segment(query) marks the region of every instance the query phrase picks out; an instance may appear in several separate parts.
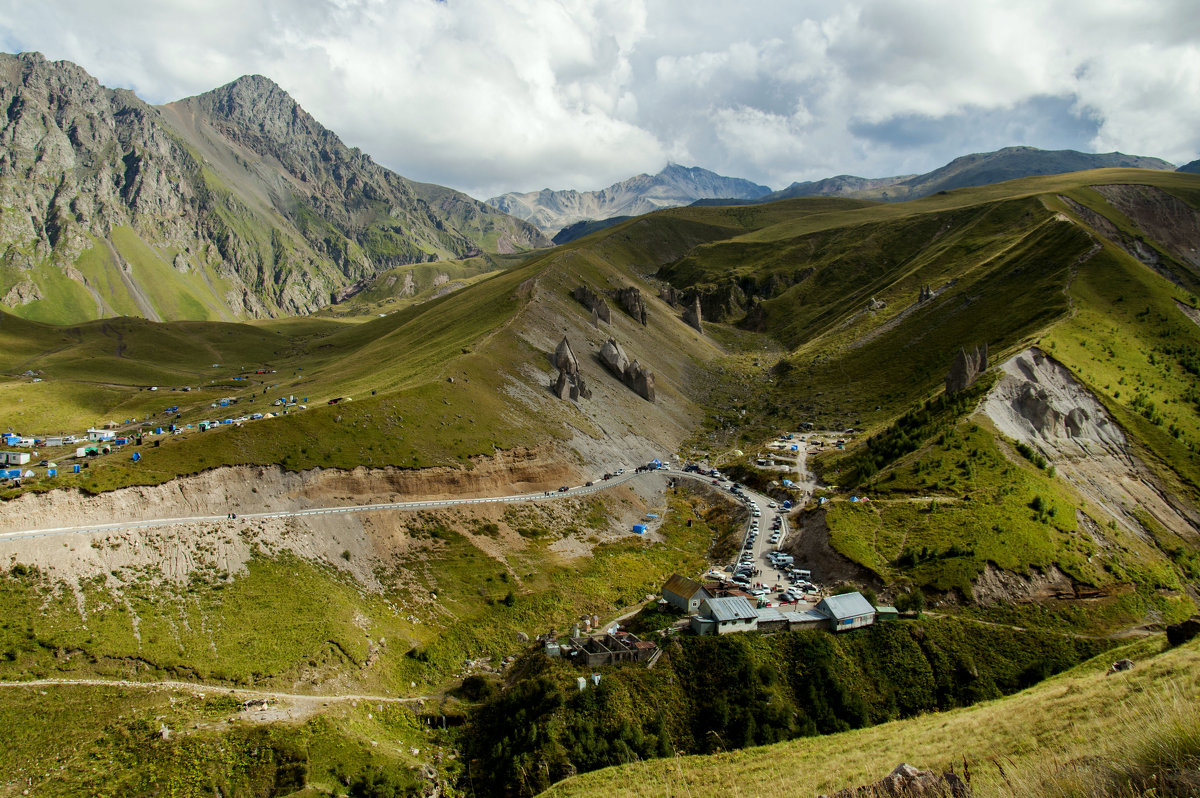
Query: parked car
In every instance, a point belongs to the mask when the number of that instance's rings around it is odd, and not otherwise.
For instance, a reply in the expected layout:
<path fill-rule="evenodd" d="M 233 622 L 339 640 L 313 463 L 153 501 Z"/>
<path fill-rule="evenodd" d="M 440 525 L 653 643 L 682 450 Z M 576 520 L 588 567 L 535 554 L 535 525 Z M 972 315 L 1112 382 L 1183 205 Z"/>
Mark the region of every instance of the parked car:
<path fill-rule="evenodd" d="M 569 486 L 564 486 L 559 487 L 558 492 L 567 492 L 570 490 Z"/>

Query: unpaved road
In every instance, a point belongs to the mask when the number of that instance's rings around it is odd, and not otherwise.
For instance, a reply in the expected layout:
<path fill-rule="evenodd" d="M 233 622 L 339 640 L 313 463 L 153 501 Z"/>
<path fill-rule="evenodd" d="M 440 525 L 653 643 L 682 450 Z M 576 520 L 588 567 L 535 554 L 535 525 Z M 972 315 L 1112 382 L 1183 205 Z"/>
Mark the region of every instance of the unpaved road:
<path fill-rule="evenodd" d="M 511 503 L 572 498 L 612 488 L 636 478 L 648 475 L 667 475 L 707 482 L 711 481 L 694 474 L 675 470 L 663 469 L 658 471 L 631 472 L 588 486 L 573 487 L 566 491 L 539 492 L 501 496 L 402 502 L 308 508 L 302 510 L 241 513 L 236 514 L 237 520 L 271 519 L 369 512 L 376 512 L 384 510 L 414 511 L 501 502 Z M 0 533 L 0 542 L 17 539 L 95 533 L 171 526 L 181 524 L 224 522 L 229 520 L 229 513 L 219 515 L 210 515 L 137 520 L 63 527 L 28 529 Z"/>
<path fill-rule="evenodd" d="M 169 680 L 147 681 L 63 678 L 12 682 L 0 682 L 0 690 L 8 688 L 26 688 L 30 689 L 82 686 L 188 693 L 199 698 L 211 696 L 231 696 L 242 702 L 241 708 L 231 713 L 229 720 L 237 719 L 252 723 L 301 722 L 319 713 L 331 704 L 376 704 L 380 709 L 382 704 L 419 704 L 427 700 L 436 700 L 437 696 L 402 697 L 353 694 L 320 695 L 295 694 L 266 690 L 258 690 Z M 48 691 L 42 689 L 41 694 L 49 695 Z"/>
<path fill-rule="evenodd" d="M 293 694 L 266 690 L 257 690 L 171 680 L 151 681 L 90 679 L 68 679 L 64 678 L 9 682 L 0 682 L 0 689 L 7 688 L 59 686 L 92 686 L 174 690 L 187 692 L 202 696 L 209 694 L 226 694 L 245 699 L 266 699 L 305 702 L 351 702 L 355 701 L 403 703 L 430 700 L 435 696 L 400 697 L 388 696 L 346 694 L 328 695 Z"/>

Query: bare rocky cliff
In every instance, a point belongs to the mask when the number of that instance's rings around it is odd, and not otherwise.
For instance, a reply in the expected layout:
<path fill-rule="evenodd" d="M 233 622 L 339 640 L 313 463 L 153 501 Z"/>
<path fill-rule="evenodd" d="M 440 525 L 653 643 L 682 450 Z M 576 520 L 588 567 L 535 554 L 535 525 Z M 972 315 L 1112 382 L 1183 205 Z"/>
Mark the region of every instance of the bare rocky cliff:
<path fill-rule="evenodd" d="M 1194 539 L 1200 532 L 1200 515 L 1180 499 L 1168 493 L 1136 454 L 1126 435 L 1094 395 L 1063 366 L 1037 349 L 1028 349 L 1000 365 L 1001 376 L 985 401 L 982 409 L 1003 434 L 1034 449 L 1056 467 L 1058 473 L 1106 514 L 1093 519 L 1099 525 L 1112 520 L 1149 541 L 1154 537 L 1144 527 L 1142 513 L 1172 532 Z"/>
<path fill-rule="evenodd" d="M 22 315 L 59 322 L 133 313 L 151 318 L 246 318 L 310 312 L 324 306 L 344 287 L 397 265 L 466 257 L 485 250 L 510 252 L 550 245 L 534 227 L 447 188 L 408 181 L 344 144 L 271 81 L 260 76 L 246 76 L 213 91 L 156 109 L 128 91 L 105 88 L 79 66 L 28 54 L 0 56 L 0 142 L 0 295 Z M 67 298 L 52 309 L 42 299 L 55 296 Z"/>

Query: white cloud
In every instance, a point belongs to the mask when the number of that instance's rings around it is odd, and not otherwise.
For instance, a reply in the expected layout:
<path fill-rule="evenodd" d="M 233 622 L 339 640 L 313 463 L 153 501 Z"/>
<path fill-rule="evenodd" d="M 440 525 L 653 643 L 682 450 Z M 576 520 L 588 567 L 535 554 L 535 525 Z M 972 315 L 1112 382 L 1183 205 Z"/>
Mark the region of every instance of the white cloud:
<path fill-rule="evenodd" d="M 401 174 L 454 186 L 484 196 L 504 190 L 602 186 L 637 172 L 658 170 L 668 158 L 781 187 L 792 181 L 849 172 L 870 177 L 930 169 L 960 154 L 1012 144 L 1135 152 L 1184 162 L 1200 152 L 1200 49 L 1191 0 L 1004 0 L 854 0 L 796 3 L 791 0 L 763 0 L 751 5 L 705 0 L 284 0 L 159 0 L 153 4 L 129 0 L 0 0 L 0 44 L 76 61 L 108 85 L 132 87 L 151 102 L 162 102 L 204 91 L 253 71 L 275 79 L 320 121 Z"/>

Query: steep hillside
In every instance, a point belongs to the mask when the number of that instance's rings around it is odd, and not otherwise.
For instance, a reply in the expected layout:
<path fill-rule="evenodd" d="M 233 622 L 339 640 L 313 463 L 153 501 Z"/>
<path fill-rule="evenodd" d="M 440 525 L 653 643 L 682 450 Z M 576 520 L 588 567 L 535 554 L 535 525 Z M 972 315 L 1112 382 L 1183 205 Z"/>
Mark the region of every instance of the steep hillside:
<path fill-rule="evenodd" d="M 488 204 L 514 216 L 531 222 L 552 237 L 563 228 L 582 221 L 602 220 L 620 216 L 634 216 L 665 208 L 690 204 L 699 199 L 723 198 L 736 199 L 756 199 L 769 193 L 770 189 L 743 179 L 724 177 L 702 168 L 670 164 L 656 175 L 641 174 L 598 191 L 581 192 L 573 190 L 556 191 L 548 189 L 536 192 L 504 194 L 487 200 Z"/>
<path fill-rule="evenodd" d="M 724 405 L 713 409 L 696 450 L 747 448 L 806 422 L 850 440 L 845 451 L 818 451 L 808 464 L 837 489 L 795 519 L 802 533 L 789 543 L 796 555 L 827 573 L 888 590 L 899 600 L 915 589 L 943 601 L 977 603 L 996 618 L 1013 611 L 1011 602 L 1037 601 L 1065 623 L 1107 630 L 1146 617 L 1177 617 L 1195 606 L 1200 542 L 1200 446 L 1193 352 L 1200 352 L 1194 247 L 1200 240 L 1199 186 L 1191 176 L 1154 171 L 1104 170 L 960 190 L 915 202 L 838 210 L 827 200 L 789 201 L 826 204 L 826 209 L 701 247 L 659 271 L 686 303 L 698 298 L 706 319 L 725 320 L 771 336 L 784 351 L 741 361 Z M 942 388 L 959 351 L 982 347 L 985 367 L 1004 362 L 1003 370 L 950 397 Z M 737 436 L 728 437 L 729 417 L 741 419 Z M 745 392 L 747 379 L 767 390 Z"/>
<path fill-rule="evenodd" d="M 8 110 L 0 134 L 5 150 L 0 169 L 0 303 L 26 318 L 65 323 L 116 315 L 136 315 L 151 319 L 228 320 L 310 312 L 326 305 L 344 288 L 393 266 L 492 252 L 512 252 L 549 244 L 534 228 L 449 189 L 407 181 L 345 146 L 268 79 L 251 75 L 209 93 L 156 109 L 126 91 L 106 89 L 79 67 L 30 54 L 0 56 L 0 99 Z"/>
<path fill-rule="evenodd" d="M 1193 780 L 1200 650 L 1195 643 L 1164 651 L 1157 639 L 1105 655 L 1011 697 L 873 727 L 737 751 L 636 762 L 570 778 L 546 793 L 555 796 L 607 796 L 619 791 L 630 796 L 699 795 L 718 784 L 744 795 L 775 794 L 783 782 L 797 795 L 815 795 L 878 782 L 902 762 L 943 772 L 947 770 L 969 779 L 973 796 L 1146 794 L 1131 783 L 1124 790 L 1103 791 L 1105 775 L 1156 776 L 1168 785 L 1180 778 L 1183 788 L 1171 795 L 1188 795 L 1188 777 Z M 1107 674 L 1109 662 L 1124 655 L 1137 664 L 1131 673 Z"/>
<path fill-rule="evenodd" d="M 971 154 L 957 158 L 944 166 L 925 174 L 870 179 L 846 175 L 822 180 L 798 183 L 758 199 L 762 202 L 798 197 L 819 196 L 840 196 L 891 201 L 906 201 L 957 188 L 987 185 L 1025 177 L 1058 174 L 1104 168 L 1130 168 L 1172 170 L 1174 165 L 1157 158 L 1126 155 L 1122 153 L 1093 154 L 1069 150 L 1047 151 L 1025 146 L 1003 148 L 995 152 Z"/>

